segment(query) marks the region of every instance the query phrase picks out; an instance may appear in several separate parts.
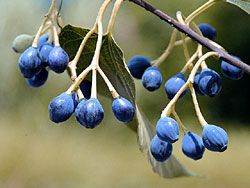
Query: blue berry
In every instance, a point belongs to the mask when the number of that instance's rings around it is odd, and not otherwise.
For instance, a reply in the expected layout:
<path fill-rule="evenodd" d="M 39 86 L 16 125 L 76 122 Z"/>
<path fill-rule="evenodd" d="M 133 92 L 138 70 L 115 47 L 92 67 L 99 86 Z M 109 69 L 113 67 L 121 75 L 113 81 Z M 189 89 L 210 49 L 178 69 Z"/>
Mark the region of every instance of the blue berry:
<path fill-rule="evenodd" d="M 48 64 L 49 66 L 54 72 L 59 73 L 63 73 L 67 67 L 68 63 L 69 63 L 69 59 L 68 55 L 61 47 L 57 46 L 51 50 L 51 51 L 48 58 Z"/>
<path fill-rule="evenodd" d="M 112 109 L 115 116 L 118 120 L 124 122 L 128 122 L 132 121 L 133 118 L 135 113 L 135 109 L 132 103 L 126 99 L 122 97 L 119 96 L 118 98 L 114 99 L 113 103 L 112 104 Z"/>
<path fill-rule="evenodd" d="M 27 82 L 29 86 L 34 87 L 39 87 L 43 85 L 45 85 L 43 84 L 47 81 L 48 77 L 48 71 L 44 68 L 42 68 L 36 75 L 31 78 L 26 79 Z"/>
<path fill-rule="evenodd" d="M 39 53 L 37 49 L 38 48 L 30 47 L 29 48 L 24 51 L 24 52 L 20 57 L 18 62 L 19 66 L 20 69 L 22 73 L 25 78 L 32 78 L 37 72 L 41 70 L 42 66 L 42 62 L 40 58 Z"/>
<path fill-rule="evenodd" d="M 179 73 L 175 75 L 168 80 L 165 85 L 165 90 L 167 95 L 170 100 L 173 99 L 177 92 L 181 89 L 184 84 L 185 86 L 186 81 L 187 81 L 185 77 L 182 73 Z M 180 98 L 184 96 L 187 92 L 187 89 L 185 89 L 181 95 Z"/>
<path fill-rule="evenodd" d="M 223 73 L 225 76 L 234 80 L 238 80 L 242 78 L 244 75 L 244 71 L 241 69 L 224 61 L 222 61 L 221 65 L 221 69 Z"/>
<path fill-rule="evenodd" d="M 201 137 L 198 135 L 194 133 L 189 131 L 184 136 L 182 142 L 182 150 L 185 155 L 190 158 L 194 160 L 198 160 L 201 159 L 205 150 L 205 148 Z"/>
<path fill-rule="evenodd" d="M 60 95 L 54 98 L 50 103 L 48 107 L 51 121 L 58 123 L 63 122 L 70 118 L 71 116 L 74 112 L 74 102 L 71 95 L 69 95 L 65 92 Z"/>
<path fill-rule="evenodd" d="M 78 96 L 76 92 L 75 91 L 72 95 L 72 97 L 74 104 L 74 108 L 76 108 L 79 102 Z"/>
<path fill-rule="evenodd" d="M 50 35 L 48 34 L 43 34 L 39 39 L 38 44 L 38 48 L 39 48 L 46 43 L 47 43 L 47 42 L 49 39 Z"/>
<path fill-rule="evenodd" d="M 203 130 L 202 136 L 203 142 L 205 146 L 208 150 L 218 152 L 222 152 L 226 150 L 227 149 L 228 141 L 228 136 L 224 129 L 223 129 L 219 127 L 214 125 L 208 125 L 210 124 L 206 125 L 205 126 Z"/>
<path fill-rule="evenodd" d="M 42 61 L 45 65 L 48 64 L 48 58 L 50 53 L 53 48 L 52 44 L 48 43 L 47 43 L 43 45 L 42 45 L 39 50 L 40 57 Z"/>
<path fill-rule="evenodd" d="M 85 127 L 88 128 L 92 129 L 96 127 L 100 124 L 104 117 L 104 111 L 101 104 L 99 103 L 98 99 L 94 98 L 91 98 L 87 100 L 82 100 L 78 105 L 75 111 L 75 115 L 78 122 Z"/>
<path fill-rule="evenodd" d="M 193 86 L 197 94 L 198 93 L 200 95 L 204 96 L 204 95 L 199 88 L 199 84 L 198 86 L 200 78 L 200 72 L 197 72 L 195 75 Z"/>
<path fill-rule="evenodd" d="M 156 126 L 156 133 L 158 137 L 162 140 L 166 142 L 172 143 L 176 142 L 179 138 L 179 127 L 177 122 L 173 119 L 169 117 L 163 117 L 159 119 Z"/>
<path fill-rule="evenodd" d="M 151 142 L 150 149 L 152 155 L 157 161 L 162 162 L 166 161 L 171 155 L 172 153 L 172 144 L 161 140 L 162 139 L 159 139 L 157 135 L 155 136 L 154 137 Z"/>
<path fill-rule="evenodd" d="M 80 85 L 80 88 L 83 94 L 86 99 L 90 99 L 91 95 L 91 91 L 92 83 L 88 80 L 83 80 Z"/>
<path fill-rule="evenodd" d="M 206 23 L 201 23 L 203 24 L 199 24 L 198 26 L 200 30 L 201 31 L 203 36 L 211 40 L 215 39 L 216 35 L 216 29 L 214 29 L 211 25 Z"/>
<path fill-rule="evenodd" d="M 153 66 L 148 68 L 147 68 L 144 73 L 142 77 L 142 81 L 143 85 L 146 89 L 150 91 L 154 91 L 160 88 L 160 87 L 162 83 L 162 76 L 160 71 L 157 67 Z"/>
<path fill-rule="evenodd" d="M 213 97 L 217 95 L 221 90 L 221 78 L 219 74 L 213 70 L 206 68 L 201 72 L 199 82 L 199 88 L 202 93 L 211 97 Z"/>
<path fill-rule="evenodd" d="M 130 71 L 131 74 L 134 78 L 141 79 L 144 72 L 147 68 L 151 66 L 150 64 L 150 60 L 147 58 L 143 56 L 135 56 L 131 58 L 131 59 L 128 63 L 128 67 Z"/>

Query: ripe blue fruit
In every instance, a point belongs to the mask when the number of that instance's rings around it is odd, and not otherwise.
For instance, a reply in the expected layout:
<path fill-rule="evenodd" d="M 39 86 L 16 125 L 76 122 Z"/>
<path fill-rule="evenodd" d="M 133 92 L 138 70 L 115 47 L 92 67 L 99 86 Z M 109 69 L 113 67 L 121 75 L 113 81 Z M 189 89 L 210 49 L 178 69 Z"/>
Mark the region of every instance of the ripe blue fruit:
<path fill-rule="evenodd" d="M 92 83 L 88 80 L 83 80 L 80 85 L 80 88 L 85 98 L 88 99 L 91 97 L 91 91 Z"/>
<path fill-rule="evenodd" d="M 97 98 L 91 98 L 87 100 L 82 100 L 78 105 L 75 111 L 75 115 L 78 122 L 85 127 L 88 128 L 92 129 L 96 127 L 100 124 L 104 117 L 104 111 L 101 104 L 100 103 Z"/>
<path fill-rule="evenodd" d="M 132 121 L 133 118 L 135 113 L 135 109 L 132 103 L 126 99 L 120 96 L 115 99 L 114 100 L 112 104 L 112 109 L 115 116 L 119 121 L 126 122 Z"/>
<path fill-rule="evenodd" d="M 49 66 L 54 72 L 59 73 L 63 73 L 67 67 L 67 66 L 69 62 L 69 58 L 67 53 L 59 46 L 55 46 L 51 51 L 48 58 L 48 64 Z"/>
<path fill-rule="evenodd" d="M 152 66 L 152 67 L 147 68 L 143 74 L 142 79 L 142 83 L 145 88 L 150 91 L 154 91 L 160 88 L 160 87 L 162 83 L 162 76 L 160 71 L 156 66 Z"/>
<path fill-rule="evenodd" d="M 211 26 L 212 25 L 205 23 L 201 23 L 203 24 L 199 24 L 198 26 L 200 30 L 201 31 L 203 36 L 211 40 L 215 39 L 216 35 L 216 29 Z"/>
<path fill-rule="evenodd" d="M 179 128 L 178 124 L 173 118 L 167 117 L 161 117 L 158 121 L 156 127 L 156 133 L 158 137 L 162 140 L 166 142 L 172 143 L 176 142 L 179 138 Z"/>
<path fill-rule="evenodd" d="M 47 43 L 47 42 L 49 39 L 50 35 L 48 34 L 44 34 L 39 38 L 38 43 L 38 48 L 39 48 L 46 43 Z"/>
<path fill-rule="evenodd" d="M 161 140 L 162 139 L 159 139 L 157 135 L 155 136 L 154 137 L 151 142 L 150 149 L 152 155 L 157 161 L 162 162 L 166 161 L 171 155 L 172 151 L 172 144 Z"/>
<path fill-rule="evenodd" d="M 44 68 L 43 68 L 31 78 L 27 79 L 26 80 L 29 86 L 34 87 L 39 87 L 43 85 L 45 85 L 43 84 L 47 81 L 48 77 L 48 71 Z"/>
<path fill-rule="evenodd" d="M 165 91 L 169 99 L 171 100 L 186 82 L 187 81 L 185 77 L 182 73 L 179 73 L 175 75 L 168 80 L 167 81 L 165 85 Z M 181 95 L 180 98 L 184 96 L 187 92 L 187 89 L 185 89 Z"/>
<path fill-rule="evenodd" d="M 242 78 L 244 75 L 244 71 L 241 69 L 224 61 L 222 61 L 221 64 L 221 69 L 223 73 L 225 76 L 234 80 L 238 80 Z"/>
<path fill-rule="evenodd" d="M 222 152 L 226 150 L 227 149 L 228 141 L 228 136 L 225 130 L 219 127 L 214 125 L 208 125 L 210 124 L 206 125 L 205 126 L 203 130 L 202 136 L 203 142 L 205 146 L 208 150 L 218 152 Z"/>
<path fill-rule="evenodd" d="M 70 118 L 71 116 L 74 112 L 74 102 L 71 95 L 70 95 L 65 92 L 61 94 L 53 99 L 50 103 L 48 107 L 49 112 L 51 121 L 58 123 L 63 122 Z"/>
<path fill-rule="evenodd" d="M 150 60 L 147 58 L 143 56 L 135 56 L 131 58 L 131 59 L 128 63 L 128 67 L 130 71 L 131 74 L 134 78 L 141 79 L 144 72 L 147 68 L 151 66 L 150 64 Z"/>
<path fill-rule="evenodd" d="M 48 43 L 47 43 L 43 45 L 42 45 L 39 50 L 40 57 L 41 59 L 44 64 L 48 64 L 48 58 L 50 53 L 53 48 L 52 44 Z"/>
<path fill-rule="evenodd" d="M 77 101 L 79 101 L 78 96 L 76 92 L 74 92 L 73 94 L 72 92 L 72 97 L 74 104 L 74 108 L 76 108 L 79 102 Z"/>
<path fill-rule="evenodd" d="M 200 95 L 204 96 L 204 95 L 199 88 L 199 84 L 198 86 L 200 78 L 200 72 L 197 72 L 195 75 L 193 86 L 197 94 L 198 93 Z"/>
<path fill-rule="evenodd" d="M 182 142 L 182 150 L 185 155 L 190 158 L 194 160 L 198 160 L 201 159 L 205 150 L 205 147 L 203 143 L 202 138 L 198 135 L 194 133 L 189 131 L 184 136 Z"/>
<path fill-rule="evenodd" d="M 24 52 L 20 57 L 18 62 L 19 66 L 20 69 L 22 73 L 25 78 L 32 78 L 37 72 L 41 70 L 42 66 L 42 62 L 40 58 L 39 53 L 37 49 L 38 48 L 30 47 L 29 48 L 24 51 Z"/>
<path fill-rule="evenodd" d="M 199 88 L 202 93 L 211 97 L 213 97 L 217 95 L 221 90 L 221 78 L 219 74 L 213 70 L 206 68 L 201 72 L 199 82 Z"/>

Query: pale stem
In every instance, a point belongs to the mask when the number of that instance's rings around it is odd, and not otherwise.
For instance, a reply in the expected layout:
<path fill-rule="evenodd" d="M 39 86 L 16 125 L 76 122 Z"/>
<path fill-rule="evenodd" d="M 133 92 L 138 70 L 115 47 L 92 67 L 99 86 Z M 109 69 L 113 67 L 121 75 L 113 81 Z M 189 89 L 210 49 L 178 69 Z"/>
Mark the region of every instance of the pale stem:
<path fill-rule="evenodd" d="M 193 12 L 187 17 L 185 21 L 187 24 L 188 26 L 190 22 L 197 16 L 206 10 L 217 2 L 217 0 L 210 0 L 204 4 Z"/>
<path fill-rule="evenodd" d="M 203 116 L 201 111 L 199 105 L 195 91 L 195 90 L 192 83 L 190 83 L 189 86 L 193 102 L 196 114 L 199 121 L 202 127 L 203 127 L 208 124 L 205 119 L 204 116 Z"/>
<path fill-rule="evenodd" d="M 183 73 L 184 74 L 190 66 L 191 65 L 192 65 L 194 61 L 197 57 L 198 55 L 197 51 L 196 51 L 187 62 L 186 65 L 182 68 L 181 73 Z"/>
<path fill-rule="evenodd" d="M 56 26 L 53 26 L 53 33 L 55 46 L 58 46 L 56 47 L 60 46 L 59 39 Z"/>
<path fill-rule="evenodd" d="M 173 107 L 172 113 L 176 121 L 177 121 L 184 133 L 184 135 L 187 131 L 187 128 L 186 127 L 181 120 L 179 116 Z"/>
<path fill-rule="evenodd" d="M 97 98 L 97 73 L 96 68 L 97 67 L 93 66 L 92 71 L 92 81 L 91 94 L 91 98 Z"/>
<path fill-rule="evenodd" d="M 150 63 L 155 66 L 159 67 L 162 62 L 164 62 L 169 55 L 173 48 L 174 48 L 177 35 L 177 29 L 174 29 L 171 36 L 170 41 L 168 45 L 168 46 L 164 52 L 160 57 L 155 60 L 154 60 Z"/>
<path fill-rule="evenodd" d="M 110 18 L 107 30 L 107 34 L 109 35 L 112 35 L 112 33 L 114 26 L 116 18 L 122 3 L 123 3 L 124 0 L 116 0 L 114 7 L 112 11 L 111 17 Z"/>
<path fill-rule="evenodd" d="M 99 73 L 105 82 L 113 98 L 115 98 L 119 97 L 119 95 L 115 89 L 112 84 L 107 77 L 100 67 L 98 65 L 97 69 Z"/>

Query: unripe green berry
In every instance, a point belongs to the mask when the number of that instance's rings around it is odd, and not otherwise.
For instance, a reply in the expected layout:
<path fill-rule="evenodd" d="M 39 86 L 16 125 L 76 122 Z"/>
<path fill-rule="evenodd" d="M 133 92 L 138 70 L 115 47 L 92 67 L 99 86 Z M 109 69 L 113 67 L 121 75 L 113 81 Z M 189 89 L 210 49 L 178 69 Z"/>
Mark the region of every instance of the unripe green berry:
<path fill-rule="evenodd" d="M 33 36 L 26 34 L 20 34 L 22 35 L 18 35 L 14 40 L 12 44 L 12 49 L 17 53 L 23 53 L 27 48 L 31 46 L 34 39 L 34 36 Z"/>

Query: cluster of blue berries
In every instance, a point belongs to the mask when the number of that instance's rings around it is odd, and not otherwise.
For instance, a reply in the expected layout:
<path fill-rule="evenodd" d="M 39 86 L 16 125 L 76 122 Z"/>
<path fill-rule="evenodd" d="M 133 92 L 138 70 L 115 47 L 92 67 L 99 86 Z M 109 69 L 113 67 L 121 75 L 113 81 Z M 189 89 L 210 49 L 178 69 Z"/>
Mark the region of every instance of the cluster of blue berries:
<path fill-rule="evenodd" d="M 182 141 L 182 150 L 185 155 L 190 158 L 194 160 L 198 160 L 202 158 L 205 150 L 205 148 L 211 151 L 218 152 L 222 152 L 227 149 L 228 141 L 228 136 L 224 129 L 214 125 L 207 124 L 205 125 L 202 133 L 202 137 L 193 132 L 189 131 L 185 132 Z M 151 142 L 150 149 L 151 153 L 156 160 L 160 162 L 163 162 L 168 159 L 171 155 L 173 148 L 172 144 L 176 142 L 179 138 L 179 126 L 177 122 L 173 118 L 167 117 L 163 117 L 158 120 L 156 127 L 156 134 Z"/>
<path fill-rule="evenodd" d="M 21 72 L 26 79 L 27 83 L 32 87 L 39 87 L 43 85 L 46 81 L 48 77 L 48 69 L 50 69 L 57 73 L 63 73 L 67 67 L 69 60 L 68 54 L 59 46 L 55 46 L 53 42 L 48 42 L 49 40 L 49 36 L 48 34 L 44 34 L 39 39 L 37 47 L 33 47 L 33 46 L 27 48 L 21 55 L 18 61 L 18 64 Z"/>
<path fill-rule="evenodd" d="M 67 120 L 75 113 L 76 120 L 83 126 L 89 129 L 92 129 L 98 126 L 102 121 L 104 117 L 104 110 L 102 106 L 97 98 L 90 98 L 88 99 L 84 98 L 79 100 L 76 93 L 68 94 L 65 92 L 60 95 L 54 98 L 50 103 L 48 107 L 51 121 L 56 122 L 54 123 L 59 123 L 63 122 Z M 112 109 L 115 116 L 118 120 L 125 123 L 130 121 L 134 118 L 135 110 L 134 105 L 129 101 L 123 97 L 119 96 L 113 100 L 112 105 Z"/>
<path fill-rule="evenodd" d="M 228 141 L 228 136 L 224 129 L 214 125 L 206 124 L 208 125 L 203 125 L 202 137 L 191 131 L 184 131 L 184 134 L 182 142 L 182 150 L 185 155 L 193 160 L 197 160 L 201 159 L 206 148 L 207 150 L 218 152 L 222 152 L 227 149 Z M 161 117 L 158 121 L 156 127 L 156 133 L 151 142 L 150 149 L 151 153 L 156 160 L 162 162 L 168 159 L 171 155 L 173 148 L 172 144 L 176 142 L 179 138 L 179 125 L 173 118 L 167 117 Z M 152 65 L 149 59 L 143 56 L 134 56 L 128 63 L 128 67 L 132 76 L 137 79 L 142 79 L 142 84 L 147 90 L 152 91 L 159 89 L 162 83 L 162 76 L 160 71 L 157 67 Z M 196 72 L 193 85 L 196 93 L 202 96 L 214 97 L 220 93 L 222 86 L 222 81 L 220 75 L 215 71 L 209 68 L 205 68 L 200 71 Z M 187 80 L 184 74 L 180 72 L 166 81 L 165 86 L 165 91 L 169 100 L 173 99 L 178 92 L 187 82 Z M 222 60 L 221 65 L 221 72 L 227 77 L 236 80 L 242 79 L 244 71 Z M 214 41 L 216 35 L 216 31 L 210 24 L 201 24 L 198 26 L 204 37 Z M 183 97 L 187 93 L 188 89 L 186 88 L 182 93 L 179 98 Z"/>

